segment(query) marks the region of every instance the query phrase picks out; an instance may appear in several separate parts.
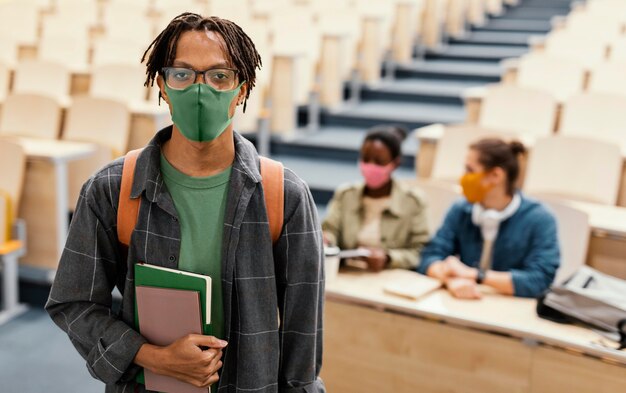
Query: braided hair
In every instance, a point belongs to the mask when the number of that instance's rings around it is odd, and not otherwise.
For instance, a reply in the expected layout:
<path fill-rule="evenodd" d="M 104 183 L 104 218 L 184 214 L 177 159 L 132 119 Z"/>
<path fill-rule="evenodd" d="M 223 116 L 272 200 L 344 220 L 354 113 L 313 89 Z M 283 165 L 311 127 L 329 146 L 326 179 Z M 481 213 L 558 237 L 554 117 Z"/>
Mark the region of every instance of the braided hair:
<path fill-rule="evenodd" d="M 141 62 L 146 62 L 146 73 L 147 77 L 144 84 L 147 88 L 153 86 L 157 75 L 161 75 L 163 67 L 171 66 L 176 56 L 176 47 L 181 34 L 188 31 L 212 31 L 220 34 L 226 45 L 227 60 L 238 70 L 239 79 L 246 82 L 247 90 L 243 110 L 245 111 L 248 97 L 256 82 L 256 69 L 260 69 L 262 65 L 261 58 L 249 36 L 234 22 L 214 16 L 206 17 L 193 13 L 185 12 L 174 18 L 168 25 L 152 42 L 142 56 Z"/>

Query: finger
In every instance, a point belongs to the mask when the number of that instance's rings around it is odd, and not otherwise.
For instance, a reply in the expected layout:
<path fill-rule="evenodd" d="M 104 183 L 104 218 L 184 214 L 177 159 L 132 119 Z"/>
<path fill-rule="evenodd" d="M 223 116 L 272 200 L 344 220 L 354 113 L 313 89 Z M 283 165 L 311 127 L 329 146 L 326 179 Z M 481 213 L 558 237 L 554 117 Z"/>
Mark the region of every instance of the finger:
<path fill-rule="evenodd" d="M 219 381 L 219 375 L 216 373 L 206 379 L 203 383 L 203 388 L 208 388 Z"/>
<path fill-rule="evenodd" d="M 227 346 L 228 343 L 213 336 L 199 335 L 195 334 L 191 334 L 187 336 L 188 340 L 197 346 L 203 346 L 211 348 L 216 348 L 221 349 Z"/>

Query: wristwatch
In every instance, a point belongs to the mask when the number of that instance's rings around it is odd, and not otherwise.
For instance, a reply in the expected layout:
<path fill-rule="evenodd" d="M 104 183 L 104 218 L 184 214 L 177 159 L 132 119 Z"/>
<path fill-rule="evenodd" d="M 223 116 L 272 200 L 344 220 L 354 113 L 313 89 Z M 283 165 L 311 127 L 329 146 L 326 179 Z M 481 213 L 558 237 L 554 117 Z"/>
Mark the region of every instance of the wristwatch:
<path fill-rule="evenodd" d="M 485 279 L 486 275 L 486 272 L 482 268 L 478 268 L 477 270 L 476 281 L 477 284 L 482 284 Z"/>

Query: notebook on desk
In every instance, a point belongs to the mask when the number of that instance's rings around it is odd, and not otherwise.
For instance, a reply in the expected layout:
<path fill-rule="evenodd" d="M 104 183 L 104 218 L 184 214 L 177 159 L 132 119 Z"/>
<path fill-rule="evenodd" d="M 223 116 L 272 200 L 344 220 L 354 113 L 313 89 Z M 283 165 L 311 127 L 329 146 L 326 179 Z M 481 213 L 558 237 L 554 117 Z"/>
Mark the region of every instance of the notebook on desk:
<path fill-rule="evenodd" d="M 417 273 L 399 269 L 383 271 L 380 276 L 384 279 L 383 290 L 384 293 L 412 300 L 418 300 L 424 296 L 441 288 L 442 284 L 440 281 Z"/>

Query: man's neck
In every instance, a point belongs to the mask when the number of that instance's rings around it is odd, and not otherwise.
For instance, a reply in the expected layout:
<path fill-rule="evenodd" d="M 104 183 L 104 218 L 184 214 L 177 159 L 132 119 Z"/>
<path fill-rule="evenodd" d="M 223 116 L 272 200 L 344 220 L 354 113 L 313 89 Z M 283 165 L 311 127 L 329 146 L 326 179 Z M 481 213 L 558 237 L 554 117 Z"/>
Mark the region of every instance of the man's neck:
<path fill-rule="evenodd" d="M 512 200 L 512 196 L 507 194 L 506 190 L 503 188 L 495 188 L 490 191 L 485 197 L 481 204 L 485 209 L 491 209 L 499 211 L 503 210 L 510 204 Z"/>
<path fill-rule="evenodd" d="M 205 177 L 214 175 L 219 173 L 231 166 L 235 156 L 235 151 L 232 127 L 228 127 L 219 137 L 210 142 L 200 142 L 190 141 L 182 135 L 174 124 L 171 139 L 166 142 L 162 148 L 162 152 L 170 164 L 179 171 L 189 176 L 196 177 Z"/>

